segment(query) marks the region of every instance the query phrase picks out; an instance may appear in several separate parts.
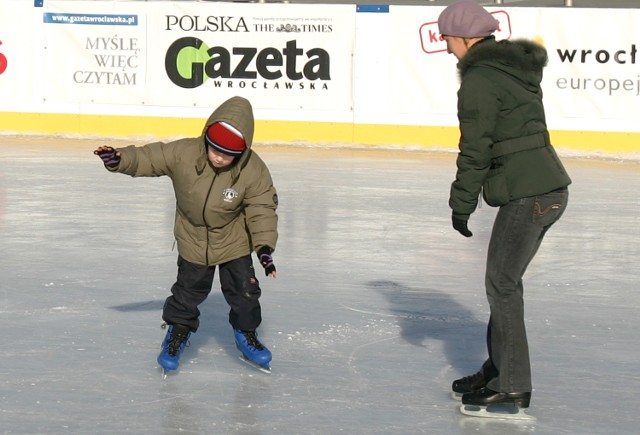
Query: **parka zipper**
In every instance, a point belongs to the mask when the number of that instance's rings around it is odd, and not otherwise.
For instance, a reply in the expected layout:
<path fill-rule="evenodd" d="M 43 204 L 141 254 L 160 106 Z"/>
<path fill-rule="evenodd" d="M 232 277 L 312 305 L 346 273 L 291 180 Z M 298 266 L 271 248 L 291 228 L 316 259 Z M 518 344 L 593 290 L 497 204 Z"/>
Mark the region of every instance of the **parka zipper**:
<path fill-rule="evenodd" d="M 209 241 L 209 227 L 206 221 L 205 213 L 206 211 L 207 205 L 214 183 L 217 176 L 217 171 L 214 170 L 214 175 L 206 196 L 203 206 L 202 215 L 203 222 L 205 226 L 206 234 L 205 258 L 205 265 L 209 265 L 208 253 Z"/>

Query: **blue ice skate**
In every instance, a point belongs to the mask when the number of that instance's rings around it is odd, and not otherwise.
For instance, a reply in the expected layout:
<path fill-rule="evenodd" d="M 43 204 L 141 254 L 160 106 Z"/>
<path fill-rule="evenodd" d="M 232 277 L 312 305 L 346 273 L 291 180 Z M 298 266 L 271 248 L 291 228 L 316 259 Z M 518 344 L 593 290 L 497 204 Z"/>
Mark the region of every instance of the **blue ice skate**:
<path fill-rule="evenodd" d="M 162 344 L 162 350 L 156 360 L 163 370 L 163 378 L 166 378 L 169 372 L 174 371 L 179 367 L 179 359 L 182 353 L 188 344 L 188 340 L 191 334 L 190 328 L 183 325 L 168 325 L 168 330 Z M 163 328 L 167 326 L 167 324 L 163 324 Z"/>
<path fill-rule="evenodd" d="M 261 371 L 267 373 L 271 373 L 270 365 L 269 364 L 272 359 L 272 353 L 258 340 L 256 331 L 244 331 L 234 328 L 234 331 L 236 346 L 242 354 L 242 360 L 252 365 Z"/>

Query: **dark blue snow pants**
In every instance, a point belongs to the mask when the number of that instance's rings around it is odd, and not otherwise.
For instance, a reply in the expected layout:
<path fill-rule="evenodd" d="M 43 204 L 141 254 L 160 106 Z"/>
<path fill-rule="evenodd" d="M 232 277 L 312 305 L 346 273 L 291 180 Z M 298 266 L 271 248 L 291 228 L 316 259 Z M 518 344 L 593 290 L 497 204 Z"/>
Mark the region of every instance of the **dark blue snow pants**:
<path fill-rule="evenodd" d="M 259 302 L 261 291 L 253 266 L 251 256 L 249 255 L 219 265 L 219 274 L 221 289 L 226 301 L 230 307 L 229 316 L 229 322 L 233 328 L 251 331 L 256 329 L 261 323 L 261 308 Z M 165 300 L 162 319 L 169 324 L 182 324 L 190 327 L 194 333 L 198 328 L 200 312 L 198 307 L 208 296 L 211 292 L 216 266 L 207 266 L 191 263 L 179 256 L 177 262 L 178 268 L 177 279 L 171 290 L 172 295 Z"/>

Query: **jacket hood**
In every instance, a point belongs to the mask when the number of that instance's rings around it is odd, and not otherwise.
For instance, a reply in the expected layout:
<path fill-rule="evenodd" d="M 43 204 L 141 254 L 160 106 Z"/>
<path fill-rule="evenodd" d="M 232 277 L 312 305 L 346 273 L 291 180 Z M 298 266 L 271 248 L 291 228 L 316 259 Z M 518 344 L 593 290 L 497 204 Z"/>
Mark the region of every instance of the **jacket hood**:
<path fill-rule="evenodd" d="M 204 142 L 204 136 L 206 131 L 209 126 L 216 122 L 226 122 L 241 132 L 245 140 L 247 149 L 251 148 L 254 134 L 254 119 L 253 110 L 251 104 L 247 99 L 238 96 L 234 96 L 224 102 L 214 110 L 207 120 L 203 128 L 201 136 Z"/>
<path fill-rule="evenodd" d="M 542 80 L 543 68 L 547 65 L 548 57 L 546 49 L 542 46 L 532 41 L 522 39 L 510 41 L 506 40 L 496 42 L 494 36 L 475 43 L 458 64 L 459 73 L 462 77 L 469 69 L 475 66 L 485 66 L 497 69 L 513 77 L 532 89 L 538 88 Z"/>
<path fill-rule="evenodd" d="M 200 173 L 207 164 L 208 160 L 206 153 L 205 136 L 208 127 L 216 122 L 225 122 L 237 129 L 243 135 L 246 145 L 246 149 L 242 155 L 233 163 L 229 169 L 233 171 L 235 179 L 238 175 L 240 170 L 246 163 L 252 153 L 251 148 L 253 140 L 255 124 L 252 106 L 248 99 L 238 96 L 234 96 L 225 101 L 214 110 L 207 120 L 202 130 L 200 137 L 202 145 L 202 153 L 196 164 L 197 169 Z"/>

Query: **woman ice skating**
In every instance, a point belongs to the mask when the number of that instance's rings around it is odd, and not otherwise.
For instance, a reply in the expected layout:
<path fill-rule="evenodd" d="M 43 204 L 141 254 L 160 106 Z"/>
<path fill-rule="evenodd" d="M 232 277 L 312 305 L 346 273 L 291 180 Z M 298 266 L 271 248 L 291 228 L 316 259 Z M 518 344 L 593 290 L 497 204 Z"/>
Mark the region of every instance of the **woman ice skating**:
<path fill-rule="evenodd" d="M 567 205 L 569 177 L 551 144 L 546 125 L 541 86 L 542 73 L 548 59 L 546 49 L 530 40 L 497 41 L 493 35 L 499 25 L 490 13 L 473 1 L 463 0 L 450 5 L 439 15 L 438 26 L 450 52 L 459 60 L 458 118 L 461 132 L 456 177 L 451 187 L 449 203 L 452 210 L 452 226 L 465 237 L 472 237 L 467 222 L 477 206 L 480 192 L 489 205 L 499 207 L 490 238 L 485 278 L 485 287 L 490 309 L 487 339 L 489 357 L 478 373 L 453 381 L 452 391 L 462 394 L 462 412 L 491 417 L 491 405 L 500 404 L 515 405 L 518 411 L 515 418 L 527 418 L 522 409 L 530 406 L 532 387 L 529 353 L 524 320 L 523 293 L 523 276 L 548 230 L 562 215 Z M 470 411 L 471 407 L 478 407 L 479 411 Z"/>
<path fill-rule="evenodd" d="M 138 147 L 130 146 L 122 148 L 100 147 L 93 152 L 102 159 L 108 170 L 136 177 L 169 176 L 172 181 L 176 199 L 176 208 L 174 232 L 178 247 L 177 278 L 164 305 L 162 317 L 167 328 L 158 362 L 166 374 L 179 368 L 179 360 L 191 334 L 198 330 L 200 318 L 198 307 L 209 295 L 217 266 L 223 295 L 230 307 L 229 318 L 237 346 L 245 359 L 264 371 L 270 371 L 271 352 L 258 339 L 256 331 L 262 320 L 260 303 L 261 289 L 253 267 L 251 253 L 255 251 L 266 275 L 273 278 L 277 275 L 272 256 L 278 237 L 276 212 L 278 200 L 269 170 L 261 158 L 251 148 L 254 132 L 254 120 L 252 106 L 248 100 L 236 96 L 222 103 L 208 118 L 199 137 L 185 138 L 165 143 L 157 142 Z"/>

